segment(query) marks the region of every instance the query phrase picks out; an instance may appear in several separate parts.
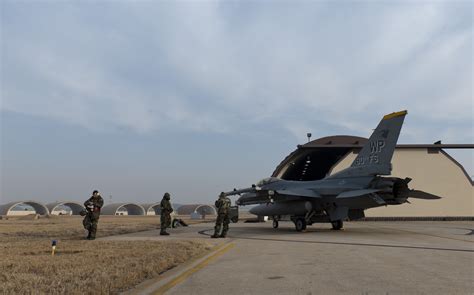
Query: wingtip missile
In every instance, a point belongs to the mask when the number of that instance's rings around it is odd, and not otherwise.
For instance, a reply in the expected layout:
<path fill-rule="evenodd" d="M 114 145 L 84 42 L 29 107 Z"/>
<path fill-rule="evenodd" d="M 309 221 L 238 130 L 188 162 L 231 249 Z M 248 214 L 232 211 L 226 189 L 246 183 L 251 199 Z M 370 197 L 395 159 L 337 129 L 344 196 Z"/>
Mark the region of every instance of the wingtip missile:
<path fill-rule="evenodd" d="M 255 187 L 251 187 L 251 188 L 238 189 L 234 188 L 233 190 L 229 192 L 228 192 L 223 193 L 227 196 L 240 195 L 244 193 L 251 193 L 256 191 L 256 189 Z"/>

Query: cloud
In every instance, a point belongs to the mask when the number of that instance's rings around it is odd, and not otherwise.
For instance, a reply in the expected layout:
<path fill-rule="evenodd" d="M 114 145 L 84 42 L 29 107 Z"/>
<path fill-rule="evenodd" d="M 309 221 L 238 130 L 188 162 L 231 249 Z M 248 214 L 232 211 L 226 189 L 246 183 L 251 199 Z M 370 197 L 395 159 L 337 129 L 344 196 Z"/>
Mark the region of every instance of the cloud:
<path fill-rule="evenodd" d="M 450 3 L 348 4 L 343 8 L 331 3 L 298 2 L 291 5 L 284 3 L 171 2 L 149 3 L 19 3 L 7 1 L 2 4 L 2 100 L 1 109 L 60 120 L 102 131 L 126 128 L 142 134 L 165 128 L 224 133 L 237 131 L 244 125 L 272 125 L 299 137 L 322 126 L 341 132 L 366 135 L 384 113 L 408 108 L 413 117 L 412 124 L 420 124 L 408 138 L 418 142 L 436 132 L 472 141 L 472 120 L 473 110 L 472 87 L 472 3 Z M 456 130 L 449 127 L 452 122 L 458 123 Z"/>

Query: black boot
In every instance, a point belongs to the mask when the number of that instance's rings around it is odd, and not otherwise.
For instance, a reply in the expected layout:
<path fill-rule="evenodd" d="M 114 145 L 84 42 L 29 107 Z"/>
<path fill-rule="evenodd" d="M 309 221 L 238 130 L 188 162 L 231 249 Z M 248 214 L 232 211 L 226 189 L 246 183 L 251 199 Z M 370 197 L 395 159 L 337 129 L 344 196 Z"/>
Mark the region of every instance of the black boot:
<path fill-rule="evenodd" d="M 171 235 L 165 231 L 161 231 L 160 234 L 161 235 L 165 235 L 166 236 Z"/>
<path fill-rule="evenodd" d="M 89 240 L 91 239 L 91 232 L 89 231 L 87 236 L 86 239 Z"/>
<path fill-rule="evenodd" d="M 210 237 L 213 238 L 217 238 L 220 237 L 216 234 L 214 234 Z"/>

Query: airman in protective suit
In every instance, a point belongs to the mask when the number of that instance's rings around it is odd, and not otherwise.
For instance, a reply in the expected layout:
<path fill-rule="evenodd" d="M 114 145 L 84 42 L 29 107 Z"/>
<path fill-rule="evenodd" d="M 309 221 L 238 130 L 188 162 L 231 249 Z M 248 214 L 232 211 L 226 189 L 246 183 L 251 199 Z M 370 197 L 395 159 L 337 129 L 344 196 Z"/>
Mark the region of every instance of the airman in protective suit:
<path fill-rule="evenodd" d="M 213 238 L 225 238 L 229 228 L 229 222 L 230 224 L 229 215 L 229 210 L 231 206 L 231 200 L 227 197 L 223 191 L 219 196 L 218 200 L 216 200 L 215 205 L 216 206 L 218 215 L 216 220 L 215 229 L 214 235 L 210 236 Z M 222 233 L 221 230 L 221 226 L 222 228 Z"/>
<path fill-rule="evenodd" d="M 173 209 L 170 202 L 170 195 L 167 191 L 164 195 L 162 200 L 160 204 L 161 211 L 160 222 L 160 229 L 161 227 L 160 235 L 170 235 L 166 231 L 167 228 L 170 227 L 171 223 L 171 214 L 173 211 Z"/>
<path fill-rule="evenodd" d="M 90 240 L 94 240 L 96 235 L 98 222 L 100 215 L 100 211 L 102 207 L 104 202 L 98 191 L 94 189 L 92 196 L 84 203 L 85 209 L 86 207 L 86 212 L 85 216 L 83 220 L 83 225 L 86 230 L 88 230 L 88 234 L 87 239 Z"/>

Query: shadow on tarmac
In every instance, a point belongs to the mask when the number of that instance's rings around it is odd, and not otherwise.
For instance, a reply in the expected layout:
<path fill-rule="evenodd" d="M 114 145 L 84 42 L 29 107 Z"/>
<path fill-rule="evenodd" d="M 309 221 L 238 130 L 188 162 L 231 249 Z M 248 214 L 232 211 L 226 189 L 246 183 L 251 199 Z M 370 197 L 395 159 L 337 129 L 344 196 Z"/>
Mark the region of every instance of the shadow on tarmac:
<path fill-rule="evenodd" d="M 358 246 L 365 247 L 374 247 L 397 248 L 401 248 L 423 250 L 449 251 L 458 252 L 467 252 L 474 253 L 474 250 L 470 249 L 443 248 L 418 246 L 400 245 L 380 244 L 368 243 L 360 243 L 340 242 L 318 241 L 314 241 L 291 239 L 292 240 L 286 239 L 266 238 L 254 237 L 242 236 L 228 235 L 228 238 L 239 240 L 247 240 L 268 241 L 279 242 L 302 243 L 317 244 L 340 245 Z M 283 232 L 290 232 L 288 227 L 288 231 L 282 231 L 280 228 L 277 233 L 274 228 L 269 231 L 264 234 L 280 234 Z M 206 229 L 198 232 L 199 234 L 207 236 L 211 236 L 209 232 L 214 230 L 212 229 Z M 323 232 L 334 232 L 336 233 L 341 231 L 335 231 L 328 229 Z M 300 233 L 295 233 L 294 230 L 290 230 L 292 234 L 302 234 Z M 260 232 L 264 228 L 257 228 Z M 247 231 L 252 231 L 253 229 L 248 228 Z M 468 234 L 472 234 L 472 231 Z M 312 232 L 317 232 L 315 231 L 309 231 Z"/>

